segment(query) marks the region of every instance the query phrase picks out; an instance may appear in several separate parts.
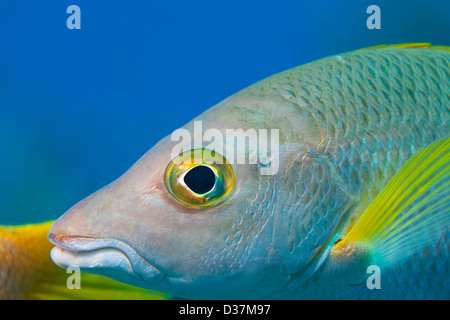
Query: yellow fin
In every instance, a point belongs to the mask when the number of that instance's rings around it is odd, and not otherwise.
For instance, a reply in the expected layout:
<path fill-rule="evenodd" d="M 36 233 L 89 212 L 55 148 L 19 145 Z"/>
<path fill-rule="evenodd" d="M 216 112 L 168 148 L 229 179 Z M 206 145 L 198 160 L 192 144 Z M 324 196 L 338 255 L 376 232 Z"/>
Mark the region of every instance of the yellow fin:
<path fill-rule="evenodd" d="M 35 300 L 159 300 L 168 299 L 169 296 L 151 291 L 135 287 L 118 282 L 108 278 L 96 275 L 81 273 L 80 278 L 80 289 L 68 289 L 66 283 L 67 279 L 72 274 L 67 274 L 64 270 L 60 269 L 61 275 L 53 276 L 52 281 L 40 281 L 38 285 L 31 291 L 26 294 L 26 299 Z"/>
<path fill-rule="evenodd" d="M 360 50 L 384 49 L 391 49 L 389 48 L 396 49 L 426 49 L 440 51 L 449 51 L 450 53 L 450 46 L 434 45 L 433 45 L 429 43 L 402 43 L 400 44 L 392 44 L 388 45 L 384 44 L 373 46 L 361 49 Z"/>
<path fill-rule="evenodd" d="M 446 137 L 435 142 L 427 147 L 420 150 L 402 167 L 364 212 L 344 239 L 336 244 L 334 250 L 338 250 L 346 246 L 360 246 L 368 248 L 373 254 L 378 264 L 399 262 L 403 257 L 408 257 L 429 245 L 435 239 L 450 229 L 450 137 Z"/>

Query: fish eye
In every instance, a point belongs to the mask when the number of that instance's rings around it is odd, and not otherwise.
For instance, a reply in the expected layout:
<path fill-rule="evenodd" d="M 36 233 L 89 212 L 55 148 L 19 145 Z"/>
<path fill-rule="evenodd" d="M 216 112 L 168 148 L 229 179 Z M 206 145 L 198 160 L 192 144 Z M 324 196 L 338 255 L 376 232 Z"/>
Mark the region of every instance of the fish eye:
<path fill-rule="evenodd" d="M 183 179 L 186 186 L 194 192 L 198 194 L 203 194 L 207 193 L 214 188 L 216 181 L 216 177 L 213 170 L 207 166 L 199 165 L 191 169 L 185 174 Z"/>
<path fill-rule="evenodd" d="M 167 190 L 172 197 L 180 203 L 186 206 L 197 208 L 209 207 L 217 204 L 226 198 L 234 187 L 235 179 L 233 168 L 222 155 L 217 152 L 205 149 L 193 149 L 179 155 L 168 164 L 165 173 L 165 185 Z"/>

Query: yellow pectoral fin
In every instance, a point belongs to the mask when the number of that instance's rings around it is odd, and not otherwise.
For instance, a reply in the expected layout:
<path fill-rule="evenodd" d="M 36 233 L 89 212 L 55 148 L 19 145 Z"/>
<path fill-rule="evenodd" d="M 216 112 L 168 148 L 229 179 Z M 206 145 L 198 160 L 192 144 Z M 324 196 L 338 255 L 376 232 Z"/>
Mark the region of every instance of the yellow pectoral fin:
<path fill-rule="evenodd" d="M 364 212 L 356 223 L 343 240 L 337 243 L 333 250 L 338 251 L 350 246 L 356 246 L 368 248 L 372 253 L 374 261 L 377 265 L 399 262 L 423 249 L 450 229 L 450 137 L 446 137 L 435 142 L 427 147 L 420 150 L 402 167 Z"/>
<path fill-rule="evenodd" d="M 67 299 L 131 299 L 135 300 L 160 299 L 168 299 L 168 296 L 128 285 L 100 276 L 82 273 L 78 274 L 76 269 L 67 271 L 55 265 L 50 257 L 50 251 L 53 245 L 46 239 L 52 222 L 47 223 L 8 227 L 0 227 L 0 275 L 0 299 L 50 299 L 54 300 Z"/>

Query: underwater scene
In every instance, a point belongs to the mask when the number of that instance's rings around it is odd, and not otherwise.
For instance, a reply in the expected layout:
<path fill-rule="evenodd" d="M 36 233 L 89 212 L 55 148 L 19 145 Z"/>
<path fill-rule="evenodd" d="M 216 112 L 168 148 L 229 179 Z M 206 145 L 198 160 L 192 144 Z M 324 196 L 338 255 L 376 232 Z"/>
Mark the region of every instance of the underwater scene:
<path fill-rule="evenodd" d="M 449 300 L 450 291 L 450 2 L 445 0 L 201 1 L 0 1 L 0 300 L 352 300 Z M 270 314 L 269 303 L 238 308 L 222 308 L 221 314 Z M 187 308 L 178 313 L 212 315 L 215 310 Z"/>

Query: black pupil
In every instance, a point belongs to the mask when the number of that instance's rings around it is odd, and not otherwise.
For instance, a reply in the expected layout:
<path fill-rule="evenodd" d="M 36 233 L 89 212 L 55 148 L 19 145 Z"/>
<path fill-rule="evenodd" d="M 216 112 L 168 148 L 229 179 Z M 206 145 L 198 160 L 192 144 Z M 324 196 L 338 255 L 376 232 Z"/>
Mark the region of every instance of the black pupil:
<path fill-rule="evenodd" d="M 184 176 L 184 181 L 187 186 L 194 192 L 198 194 L 203 194 L 208 192 L 214 187 L 215 183 L 215 175 L 212 169 L 206 166 L 201 165 L 193 168 Z"/>

